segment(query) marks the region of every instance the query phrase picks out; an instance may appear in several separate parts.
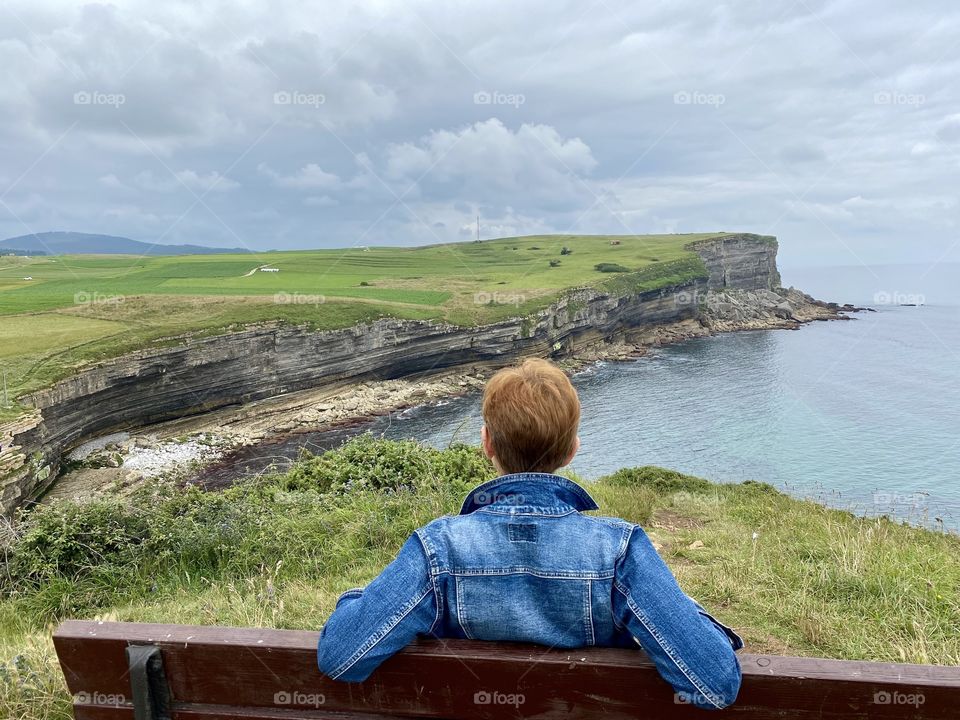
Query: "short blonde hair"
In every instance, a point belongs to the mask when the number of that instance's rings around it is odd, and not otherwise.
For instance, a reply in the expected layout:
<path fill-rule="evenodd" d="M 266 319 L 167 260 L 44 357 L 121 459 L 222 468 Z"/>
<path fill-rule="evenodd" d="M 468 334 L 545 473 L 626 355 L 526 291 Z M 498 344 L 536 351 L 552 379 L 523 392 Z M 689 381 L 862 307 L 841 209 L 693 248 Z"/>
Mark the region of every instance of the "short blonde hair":
<path fill-rule="evenodd" d="M 527 359 L 520 364 L 500 370 L 487 382 L 482 403 L 482 413 L 489 441 L 501 470 L 506 473 L 531 472 L 552 472 L 563 465 L 574 451 L 580 416 L 580 404 L 576 391 L 565 373 L 549 361 L 538 359 Z"/>

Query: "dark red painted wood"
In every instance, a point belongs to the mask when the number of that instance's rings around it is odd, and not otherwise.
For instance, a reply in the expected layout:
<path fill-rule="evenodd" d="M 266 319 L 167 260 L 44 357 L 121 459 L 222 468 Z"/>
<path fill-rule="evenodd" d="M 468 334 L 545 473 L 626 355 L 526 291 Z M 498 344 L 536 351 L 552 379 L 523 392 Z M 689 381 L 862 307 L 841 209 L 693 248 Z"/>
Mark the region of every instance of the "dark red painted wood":
<path fill-rule="evenodd" d="M 126 720 L 133 717 L 124 650 L 127 644 L 159 644 L 174 703 L 174 718 L 185 720 L 240 718 L 251 720 L 371 720 L 375 718 L 444 718 L 449 720 L 495 718 L 704 718 L 704 712 L 677 702 L 671 689 L 659 676 L 648 659 L 639 651 L 594 648 L 570 651 L 527 645 L 435 640 L 417 642 L 386 662 L 366 683 L 350 684 L 329 680 L 316 670 L 316 632 L 262 629 L 67 621 L 54 633 L 54 641 L 70 691 L 74 694 L 77 720 Z M 960 668 L 770 656 L 740 655 L 745 678 L 737 704 L 720 713 L 745 720 L 765 718 L 914 718 L 960 718 Z"/>

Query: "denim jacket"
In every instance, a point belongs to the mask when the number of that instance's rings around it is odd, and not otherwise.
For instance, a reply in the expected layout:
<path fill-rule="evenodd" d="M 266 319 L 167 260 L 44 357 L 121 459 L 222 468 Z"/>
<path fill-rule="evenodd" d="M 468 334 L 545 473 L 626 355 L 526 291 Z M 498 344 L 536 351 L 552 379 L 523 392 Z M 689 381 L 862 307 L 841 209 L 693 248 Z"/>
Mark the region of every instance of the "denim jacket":
<path fill-rule="evenodd" d="M 380 664 L 419 635 L 497 641 L 530 642 L 556 648 L 594 646 L 642 648 L 682 701 L 705 708 L 722 708 L 735 701 L 742 677 L 735 651 L 743 646 L 737 634 L 717 621 L 683 592 L 641 527 L 620 519 L 582 515 L 599 507 L 584 489 L 568 479 L 552 474 L 522 473 L 503 476 L 476 487 L 468 496 L 458 516 L 444 516 L 417 530 L 405 543 L 396 559 L 366 588 L 344 592 L 321 634 L 318 649 L 319 669 L 333 679 L 358 682 L 367 678 Z"/>

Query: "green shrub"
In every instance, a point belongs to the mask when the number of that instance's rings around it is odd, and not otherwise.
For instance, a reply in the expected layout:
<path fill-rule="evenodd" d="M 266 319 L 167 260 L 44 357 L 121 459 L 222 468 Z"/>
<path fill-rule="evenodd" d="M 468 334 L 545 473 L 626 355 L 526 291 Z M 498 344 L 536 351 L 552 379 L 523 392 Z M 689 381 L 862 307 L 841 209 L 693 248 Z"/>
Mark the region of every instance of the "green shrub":
<path fill-rule="evenodd" d="M 614 485 L 640 487 L 649 487 L 659 492 L 668 493 L 683 491 L 690 492 L 704 492 L 715 486 L 703 479 L 693 476 L 655 466 L 644 466 L 622 469 L 604 479 Z"/>
<path fill-rule="evenodd" d="M 439 514 L 454 512 L 469 489 L 497 474 L 478 448 L 459 444 L 442 451 L 410 441 L 377 440 L 367 433 L 319 456 L 305 456 L 285 475 L 264 476 L 217 492 L 159 481 L 144 484 L 126 498 L 107 498 L 84 502 L 59 500 L 23 513 L 14 531 L 0 543 L 0 600 L 17 600 L 21 611 L 43 621 L 92 612 L 122 598 L 148 597 L 161 582 L 242 578 L 259 573 L 262 568 L 284 563 L 304 575 L 347 566 L 357 550 L 377 552 Z M 345 532 L 354 539 L 345 544 Z"/>
<path fill-rule="evenodd" d="M 411 489 L 436 481 L 441 484 L 481 482 L 494 476 L 493 468 L 477 448 L 457 444 L 443 452 L 409 440 L 403 441 L 379 440 L 367 433 L 350 440 L 339 448 L 316 456 L 305 456 L 278 482 L 285 490 L 315 490 L 321 492 L 333 491 L 340 493 L 364 489 L 390 490 Z"/>
<path fill-rule="evenodd" d="M 738 484 L 738 487 L 748 492 L 754 492 L 760 494 L 764 494 L 781 495 L 780 491 L 770 484 L 753 480 L 747 480 Z"/>
<path fill-rule="evenodd" d="M 615 273 L 609 278 L 602 281 L 601 286 L 610 293 L 618 296 L 689 284 L 694 280 L 707 278 L 709 274 L 700 256 L 693 256 L 652 264 L 638 270 L 625 273 Z"/>
<path fill-rule="evenodd" d="M 595 265 L 594 268 L 598 271 L 604 273 L 622 273 L 629 272 L 629 269 L 621 265 L 616 263 L 603 262 Z"/>
<path fill-rule="evenodd" d="M 193 487 L 172 495 L 156 506 L 148 505 L 150 535 L 144 544 L 145 561 L 152 565 L 176 566 L 190 570 L 202 569 L 220 569 L 237 564 L 247 567 L 244 550 L 245 540 L 253 535 L 264 517 L 271 518 L 273 513 L 269 505 L 264 505 L 249 487 L 240 486 L 224 492 L 209 492 Z"/>
<path fill-rule="evenodd" d="M 20 529 L 19 536 L 6 550 L 3 573 L 0 577 L 0 588 L 12 582 L 21 587 L 34 587 L 55 577 L 76 578 L 105 562 L 110 562 L 117 558 L 133 558 L 149 535 L 149 527 L 145 518 L 120 499 L 106 498 L 83 503 L 62 500 L 39 507 L 30 513 Z"/>

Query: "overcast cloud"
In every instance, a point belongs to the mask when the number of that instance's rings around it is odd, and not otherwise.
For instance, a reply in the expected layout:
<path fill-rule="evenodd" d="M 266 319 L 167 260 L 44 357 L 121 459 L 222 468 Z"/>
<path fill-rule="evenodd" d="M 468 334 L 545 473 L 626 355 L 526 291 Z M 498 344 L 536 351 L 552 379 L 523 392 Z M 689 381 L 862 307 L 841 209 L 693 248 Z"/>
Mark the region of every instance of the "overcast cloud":
<path fill-rule="evenodd" d="M 478 213 L 484 237 L 539 233 L 630 233 L 738 230 L 776 234 L 786 265 L 960 260 L 960 84 L 960 7 L 950 0 L 904 3 L 882 0 L 745 0 L 731 3 L 590 1 L 566 2 L 373 2 L 351 7 L 339 2 L 189 2 L 132 0 L 114 3 L 5 0 L 0 7 L 0 237 L 57 229 L 116 234 L 148 241 L 267 249 L 440 242 L 471 238 Z"/>

